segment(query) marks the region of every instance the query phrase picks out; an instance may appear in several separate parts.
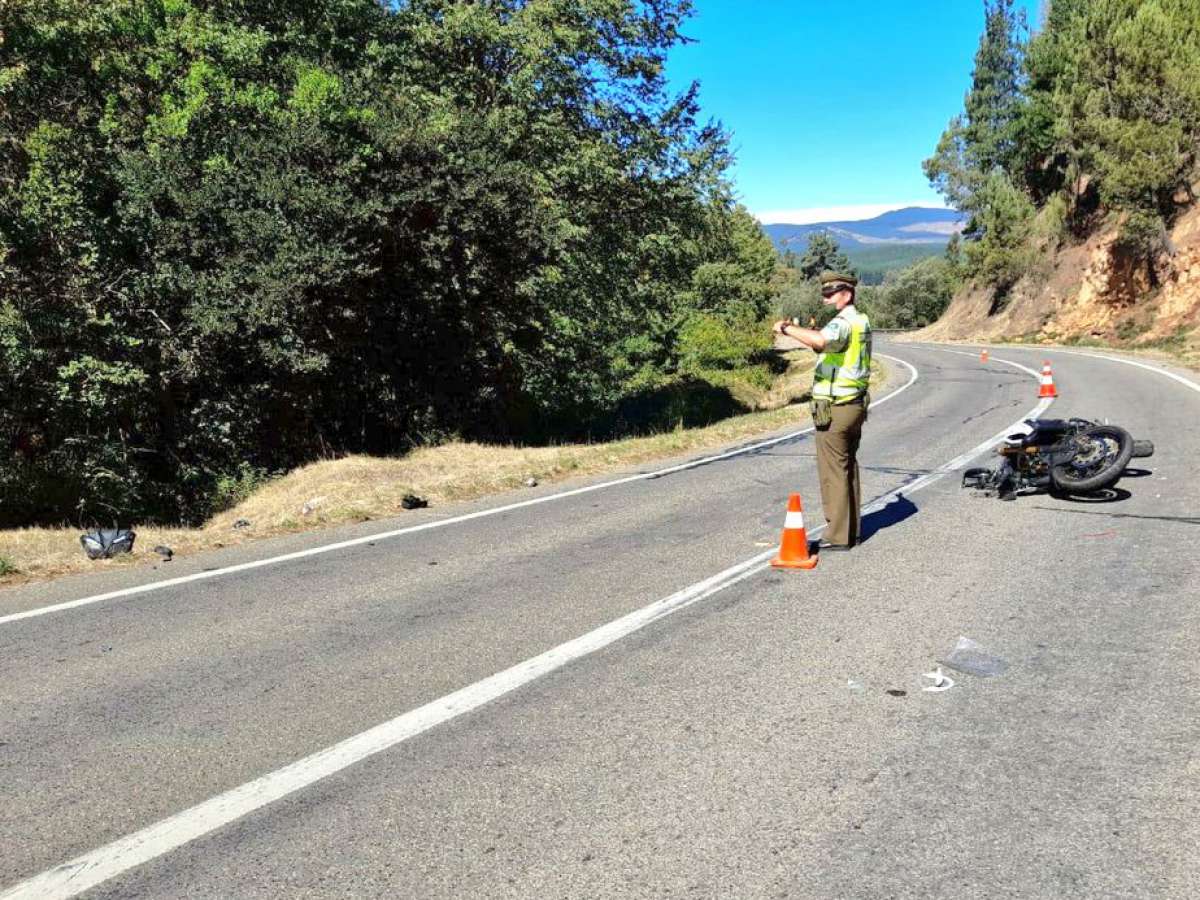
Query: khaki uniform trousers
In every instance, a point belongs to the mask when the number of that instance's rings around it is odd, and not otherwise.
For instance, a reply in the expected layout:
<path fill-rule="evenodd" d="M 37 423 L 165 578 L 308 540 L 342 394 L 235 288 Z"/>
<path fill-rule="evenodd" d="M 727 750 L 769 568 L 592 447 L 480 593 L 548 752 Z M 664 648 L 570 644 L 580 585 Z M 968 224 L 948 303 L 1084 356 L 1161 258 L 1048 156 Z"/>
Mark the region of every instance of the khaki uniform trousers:
<path fill-rule="evenodd" d="M 859 470 L 857 456 L 866 411 L 860 402 L 854 402 L 831 406 L 832 420 L 829 426 L 816 431 L 816 453 L 823 512 L 827 526 L 821 538 L 829 543 L 853 546 L 859 539 L 861 499 Z"/>

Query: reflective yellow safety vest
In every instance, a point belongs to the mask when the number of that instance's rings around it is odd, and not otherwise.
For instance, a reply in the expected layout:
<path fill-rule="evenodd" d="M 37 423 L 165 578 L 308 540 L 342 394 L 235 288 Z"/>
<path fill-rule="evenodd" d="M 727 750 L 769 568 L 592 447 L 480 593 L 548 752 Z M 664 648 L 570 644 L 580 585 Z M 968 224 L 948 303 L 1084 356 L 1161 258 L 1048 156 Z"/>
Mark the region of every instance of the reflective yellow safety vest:
<path fill-rule="evenodd" d="M 827 349 L 818 356 L 814 378 L 813 399 L 829 399 L 835 404 L 850 402 L 860 397 L 868 389 L 872 350 L 871 328 L 868 318 L 849 304 L 821 332 L 826 335 Z"/>

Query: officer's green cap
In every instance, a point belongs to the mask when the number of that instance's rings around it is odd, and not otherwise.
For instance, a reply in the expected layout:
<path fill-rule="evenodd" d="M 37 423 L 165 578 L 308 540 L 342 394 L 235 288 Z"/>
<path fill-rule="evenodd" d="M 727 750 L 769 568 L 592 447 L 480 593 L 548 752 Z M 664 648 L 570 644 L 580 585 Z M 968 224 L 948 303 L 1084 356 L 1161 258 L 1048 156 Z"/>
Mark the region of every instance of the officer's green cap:
<path fill-rule="evenodd" d="M 821 273 L 819 277 L 820 282 L 823 288 L 827 289 L 835 287 L 855 287 L 858 283 L 858 278 L 854 275 L 849 273 L 826 270 Z"/>

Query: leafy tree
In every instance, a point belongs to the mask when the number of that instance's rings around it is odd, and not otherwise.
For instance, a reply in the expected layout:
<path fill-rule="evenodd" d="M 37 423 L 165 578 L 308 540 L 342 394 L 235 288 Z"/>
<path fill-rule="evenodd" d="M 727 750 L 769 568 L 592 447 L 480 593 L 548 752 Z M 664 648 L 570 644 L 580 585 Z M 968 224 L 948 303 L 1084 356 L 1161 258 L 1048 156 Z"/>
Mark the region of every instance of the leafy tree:
<path fill-rule="evenodd" d="M 945 310 L 960 282 L 953 266 L 943 258 L 929 257 L 903 269 L 889 273 L 881 286 L 860 293 L 857 305 L 869 315 L 874 328 L 892 328 L 907 329 L 923 327 L 937 320 Z"/>
<path fill-rule="evenodd" d="M 220 486 L 248 471 L 278 471 L 328 453 L 402 451 L 416 442 L 453 434 L 522 439 L 586 432 L 646 377 L 679 367 L 679 330 L 697 311 L 731 320 L 764 307 L 773 254 L 730 197 L 728 139 L 719 127 L 699 125 L 696 88 L 670 93 L 662 69 L 690 7 L 686 0 L 481 0 L 235 2 L 226 0 L 28 0 L 0 7 L 4 54 L 0 69 L 0 287 L 0 386 L 11 401 L 0 407 L 0 523 L 207 515 Z"/>

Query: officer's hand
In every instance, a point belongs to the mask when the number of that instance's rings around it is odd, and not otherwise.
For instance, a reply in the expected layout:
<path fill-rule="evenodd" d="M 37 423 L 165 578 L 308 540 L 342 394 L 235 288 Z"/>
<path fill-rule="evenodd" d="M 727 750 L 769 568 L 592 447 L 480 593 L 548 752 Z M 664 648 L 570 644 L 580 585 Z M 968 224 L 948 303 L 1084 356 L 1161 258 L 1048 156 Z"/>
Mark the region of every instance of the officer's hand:
<path fill-rule="evenodd" d="M 774 333 L 781 335 L 785 335 L 785 329 L 789 323 L 785 320 L 779 320 L 774 323 L 773 328 Z"/>

